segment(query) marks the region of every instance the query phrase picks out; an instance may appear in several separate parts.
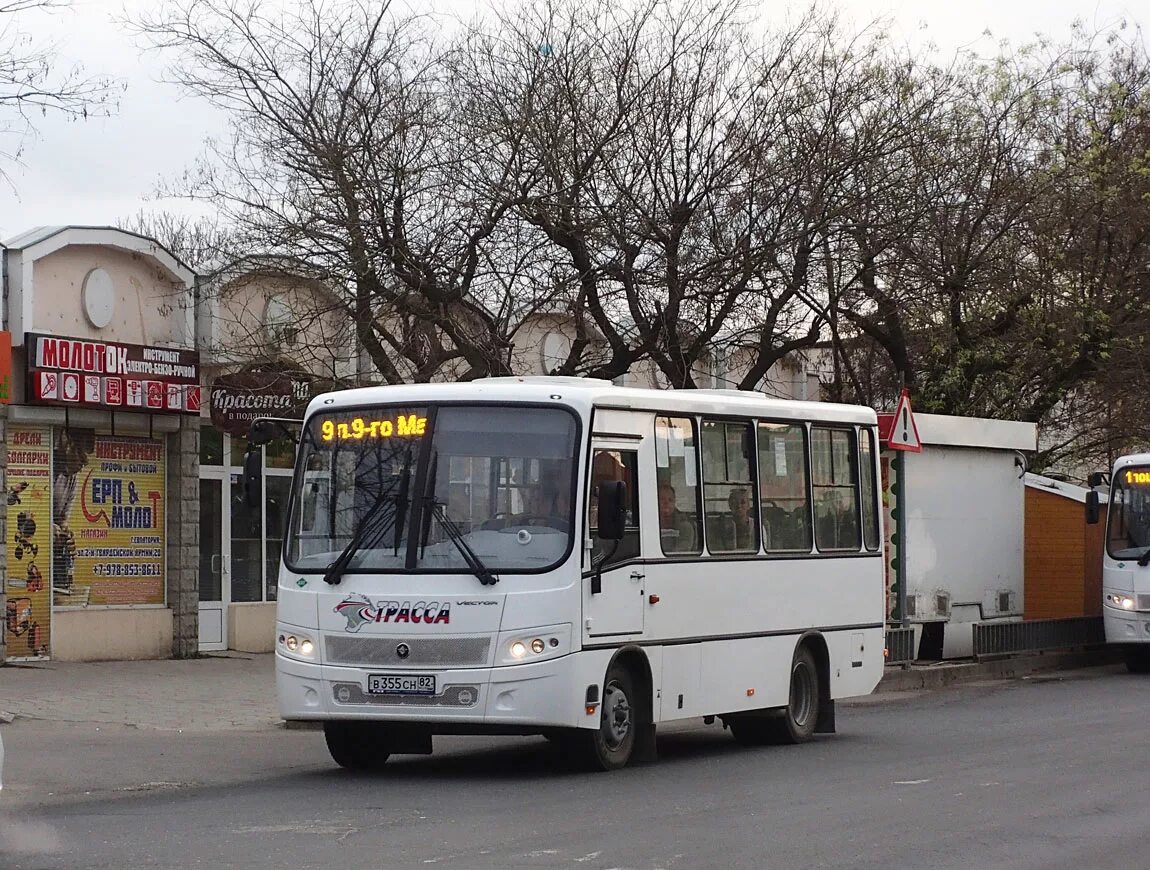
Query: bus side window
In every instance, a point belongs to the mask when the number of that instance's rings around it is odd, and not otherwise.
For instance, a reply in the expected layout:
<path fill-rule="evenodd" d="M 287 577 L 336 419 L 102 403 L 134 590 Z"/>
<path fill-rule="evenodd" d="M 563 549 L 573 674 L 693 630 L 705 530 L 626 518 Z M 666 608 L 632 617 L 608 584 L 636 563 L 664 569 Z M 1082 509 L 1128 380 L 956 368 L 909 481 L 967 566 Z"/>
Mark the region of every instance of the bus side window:
<path fill-rule="evenodd" d="M 666 555 L 699 555 L 702 551 L 703 539 L 699 498 L 697 467 L 695 423 L 690 418 L 670 417 L 657 417 L 655 423 L 656 484 L 661 550 Z"/>
<path fill-rule="evenodd" d="M 810 552 L 812 545 L 807 470 L 806 430 L 802 425 L 760 422 L 758 428 L 758 468 L 764 545 L 767 552 Z"/>
<path fill-rule="evenodd" d="M 860 548 L 860 516 L 858 490 L 856 486 L 858 456 L 854 430 L 819 427 L 812 427 L 811 453 L 815 516 L 815 543 L 819 551 L 856 550 Z"/>
<path fill-rule="evenodd" d="M 753 553 L 759 551 L 759 523 L 757 506 L 753 497 L 753 467 L 754 437 L 751 423 L 703 419 L 701 436 L 704 509 L 707 549 L 713 553 Z"/>
<path fill-rule="evenodd" d="M 875 458 L 873 444 L 873 430 L 865 429 L 860 431 L 861 438 L 859 443 L 860 459 L 860 480 L 862 504 L 863 538 L 866 550 L 875 551 L 879 549 L 878 517 L 876 504 L 877 494 L 877 483 L 875 473 Z"/>
<path fill-rule="evenodd" d="M 588 506 L 588 524 L 592 541 L 593 561 L 597 563 L 602 554 L 611 552 L 615 542 L 604 541 L 598 537 L 598 491 L 600 483 L 612 481 L 621 481 L 626 485 L 628 505 L 624 536 L 611 558 L 605 562 L 604 566 L 639 557 L 640 551 L 638 455 L 636 451 L 600 450 L 593 451 Z"/>

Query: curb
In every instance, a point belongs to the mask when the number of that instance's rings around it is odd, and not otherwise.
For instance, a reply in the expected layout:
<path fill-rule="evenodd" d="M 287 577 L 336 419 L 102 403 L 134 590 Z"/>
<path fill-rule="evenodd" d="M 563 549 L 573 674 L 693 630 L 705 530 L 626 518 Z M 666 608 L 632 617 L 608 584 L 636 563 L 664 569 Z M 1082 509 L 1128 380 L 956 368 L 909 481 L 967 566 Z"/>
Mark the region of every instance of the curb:
<path fill-rule="evenodd" d="M 1020 654 L 986 661 L 934 662 L 928 664 L 888 665 L 875 693 L 941 689 L 952 685 L 998 679 L 1014 679 L 1039 672 L 1081 669 L 1111 665 L 1121 662 L 1121 651 L 1111 648 L 1099 648 L 1078 651 Z"/>

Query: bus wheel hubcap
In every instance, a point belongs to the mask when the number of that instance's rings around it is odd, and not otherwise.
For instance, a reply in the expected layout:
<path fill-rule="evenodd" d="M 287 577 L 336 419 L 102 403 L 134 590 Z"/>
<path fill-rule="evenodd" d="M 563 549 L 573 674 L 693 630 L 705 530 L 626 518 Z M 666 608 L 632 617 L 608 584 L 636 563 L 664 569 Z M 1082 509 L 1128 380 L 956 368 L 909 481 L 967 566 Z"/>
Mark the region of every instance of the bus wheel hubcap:
<path fill-rule="evenodd" d="M 792 673 L 791 694 L 791 714 L 794 721 L 800 727 L 804 726 L 810 718 L 814 704 L 813 697 L 813 679 L 808 667 L 803 664 L 798 664 Z"/>
<path fill-rule="evenodd" d="M 613 682 L 606 689 L 603 715 L 605 736 L 608 747 L 613 750 L 618 748 L 626 739 L 629 733 L 631 724 L 631 711 L 628 699 L 620 687 Z"/>

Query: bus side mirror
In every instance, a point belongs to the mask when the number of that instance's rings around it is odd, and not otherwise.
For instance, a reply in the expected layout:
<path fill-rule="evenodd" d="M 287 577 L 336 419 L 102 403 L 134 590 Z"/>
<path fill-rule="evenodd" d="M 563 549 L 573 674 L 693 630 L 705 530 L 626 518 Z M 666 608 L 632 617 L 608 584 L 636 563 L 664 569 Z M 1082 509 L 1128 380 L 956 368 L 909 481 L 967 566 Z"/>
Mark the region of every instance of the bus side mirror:
<path fill-rule="evenodd" d="M 259 507 L 261 498 L 262 480 L 262 451 L 257 447 L 249 446 L 244 458 L 242 477 L 242 488 L 244 501 L 247 506 L 254 509 Z"/>
<path fill-rule="evenodd" d="M 626 484 L 622 481 L 606 481 L 599 484 L 598 497 L 598 521 L 597 534 L 600 539 L 610 541 L 621 541 L 625 533 L 627 495 Z"/>
<path fill-rule="evenodd" d="M 1091 472 L 1088 477 L 1088 486 L 1092 489 L 1104 484 L 1106 481 L 1106 472 Z"/>
<path fill-rule="evenodd" d="M 1086 514 L 1086 524 L 1098 524 L 1100 517 L 1100 501 L 1098 492 L 1094 490 L 1089 490 L 1086 494 L 1085 510 Z"/>

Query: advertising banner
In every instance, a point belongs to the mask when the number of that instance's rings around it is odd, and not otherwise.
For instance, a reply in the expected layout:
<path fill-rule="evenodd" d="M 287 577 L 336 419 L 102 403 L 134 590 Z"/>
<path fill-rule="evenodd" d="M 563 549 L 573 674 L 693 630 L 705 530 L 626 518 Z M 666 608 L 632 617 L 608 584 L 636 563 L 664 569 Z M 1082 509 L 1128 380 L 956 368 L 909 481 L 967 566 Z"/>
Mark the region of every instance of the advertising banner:
<path fill-rule="evenodd" d="M 28 398 L 31 403 L 145 412 L 200 414 L 200 357 L 195 351 L 26 333 Z"/>
<path fill-rule="evenodd" d="M 42 658 L 48 656 L 50 649 L 51 594 L 48 581 L 51 575 L 51 439 L 49 431 L 11 427 L 8 431 L 7 445 L 8 565 L 6 624 L 9 659 Z"/>
<path fill-rule="evenodd" d="M 88 429 L 55 430 L 53 510 L 55 526 L 53 585 L 56 606 L 164 604 L 165 597 L 165 454 L 163 442 L 149 439 L 99 435 Z"/>

